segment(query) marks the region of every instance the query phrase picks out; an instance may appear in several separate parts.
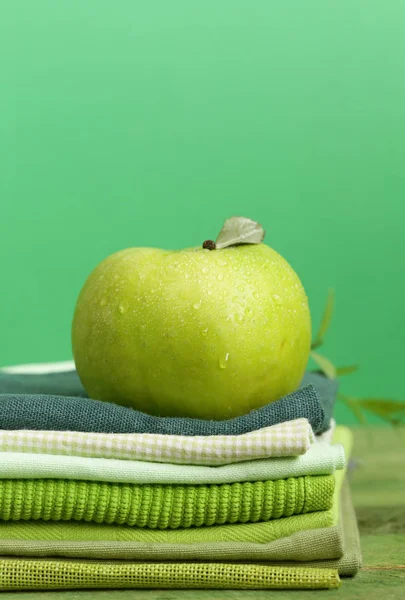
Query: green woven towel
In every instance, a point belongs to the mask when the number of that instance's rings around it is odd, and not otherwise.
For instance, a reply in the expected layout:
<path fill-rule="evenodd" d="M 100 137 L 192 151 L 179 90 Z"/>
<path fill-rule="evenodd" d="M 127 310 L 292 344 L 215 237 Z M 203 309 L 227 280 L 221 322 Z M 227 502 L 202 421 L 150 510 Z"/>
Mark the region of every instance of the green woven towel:
<path fill-rule="evenodd" d="M 0 528 L 0 537 L 4 539 L 46 540 L 66 540 L 82 542 L 100 541 L 111 542 L 127 542 L 154 545 L 166 545 L 167 554 L 165 558 L 173 559 L 173 551 L 178 545 L 199 544 L 210 545 L 211 551 L 218 542 L 228 542 L 265 544 L 273 540 L 288 536 L 299 531 L 337 526 L 339 514 L 339 496 L 345 470 L 335 471 L 335 487 L 332 509 L 292 516 L 260 523 L 232 524 L 187 529 L 165 530 L 154 530 L 122 526 L 69 521 L 62 524 L 40 521 L 33 521 L 10 523 L 3 523 Z M 349 456 L 352 442 L 352 433 L 346 427 L 337 427 L 333 440 L 342 443 L 347 456 Z"/>
<path fill-rule="evenodd" d="M 0 480 L 0 519 L 8 521 L 28 520 L 63 521 L 73 520 L 101 523 L 113 523 L 155 529 L 170 529 L 206 526 L 218 524 L 257 522 L 331 508 L 335 479 L 331 476 L 307 476 L 284 480 L 204 486 L 132 485 L 66 480 Z"/>
<path fill-rule="evenodd" d="M 304 387 L 280 400 L 253 411 L 246 415 L 223 421 L 213 421 L 185 418 L 154 417 L 128 408 L 105 402 L 74 396 L 62 396 L 68 388 L 67 380 L 69 376 L 66 372 L 61 375 L 62 386 L 58 391 L 58 379 L 55 373 L 47 375 L 25 375 L 0 372 L 0 429 L 20 429 L 84 431 L 106 433 L 157 433 L 177 435 L 238 435 L 283 422 L 303 418 L 307 418 L 316 434 L 328 430 L 338 384 L 317 374 L 307 374 L 303 383 Z M 77 375 L 72 371 L 73 389 L 77 387 Z M 35 384 L 35 377 L 40 377 L 41 384 Z M 322 391 L 322 397 L 318 397 L 317 388 Z M 42 386 L 44 395 L 39 395 Z"/>
<path fill-rule="evenodd" d="M 330 589 L 340 587 L 340 579 L 336 570 L 328 569 L 315 569 L 288 567 L 272 567 L 248 564 L 204 563 L 142 563 L 68 560 L 21 559 L 0 559 L 0 590 L 50 590 L 111 588 L 132 589 L 150 588 L 157 589 Z"/>

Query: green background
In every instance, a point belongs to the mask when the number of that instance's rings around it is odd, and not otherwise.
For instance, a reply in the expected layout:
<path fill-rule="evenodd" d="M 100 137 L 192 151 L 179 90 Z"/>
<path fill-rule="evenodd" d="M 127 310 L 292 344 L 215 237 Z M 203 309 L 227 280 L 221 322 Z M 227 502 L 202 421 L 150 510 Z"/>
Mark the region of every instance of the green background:
<path fill-rule="evenodd" d="M 318 324 L 329 286 L 337 290 L 336 314 L 323 352 L 338 365 L 360 362 L 361 370 L 342 382 L 342 390 L 359 395 L 404 397 L 403 374 L 405 326 L 404 308 L 405 124 L 405 3 L 401 0 L 279 1 L 271 0 L 143 0 L 75 0 L 2 0 L 0 4 L 0 252 L 1 263 L 0 326 L 0 365 L 70 359 L 70 325 L 76 298 L 89 271 L 108 254 L 128 246 L 147 245 L 175 248 L 194 245 L 216 235 L 226 217 L 239 213 L 260 221 L 267 230 L 266 242 L 286 257 L 301 276 L 311 302 L 314 325 Z M 349 423 L 353 418 L 340 407 L 337 417 Z"/>

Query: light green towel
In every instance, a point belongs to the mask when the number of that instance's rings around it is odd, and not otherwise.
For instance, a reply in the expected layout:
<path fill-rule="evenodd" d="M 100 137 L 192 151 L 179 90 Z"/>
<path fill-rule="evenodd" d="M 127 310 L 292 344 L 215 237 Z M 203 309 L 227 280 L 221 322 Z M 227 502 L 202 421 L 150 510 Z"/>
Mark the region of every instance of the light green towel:
<path fill-rule="evenodd" d="M 177 551 L 178 545 L 197 544 L 211 545 L 211 554 L 216 543 L 223 542 L 265 544 L 277 539 L 289 536 L 297 532 L 312 529 L 332 527 L 337 525 L 339 514 L 339 498 L 345 470 L 335 471 L 335 489 L 332 509 L 328 510 L 293 516 L 262 523 L 227 525 L 220 525 L 212 527 L 193 529 L 155 531 L 129 527 L 86 523 L 67 522 L 62 525 L 47 522 L 5 523 L 0 526 L 0 535 L 1 539 L 52 540 L 87 542 L 93 541 L 143 543 L 165 545 L 166 558 L 173 559 L 173 552 Z M 343 445 L 346 455 L 350 455 L 352 443 L 352 435 L 349 429 L 337 426 L 333 440 Z"/>
<path fill-rule="evenodd" d="M 116 484 L 70 480 L 39 479 L 0 480 L 0 520 L 13 521 L 24 520 L 67 521 L 71 520 L 101 523 L 112 523 L 156 529 L 172 529 L 228 523 L 267 521 L 271 519 L 331 508 L 335 481 L 332 475 L 322 476 L 309 476 L 282 480 L 213 485 L 160 485 Z"/>
<path fill-rule="evenodd" d="M 289 536 L 272 540 L 266 543 L 227 542 L 184 544 L 156 544 L 106 540 L 97 540 L 83 541 L 72 539 L 59 539 L 58 534 L 59 530 L 63 534 L 64 524 L 47 529 L 47 539 L 39 527 L 26 528 L 24 523 L 8 523 L 3 533 L 8 539 L 0 538 L 0 556 L 50 557 L 104 559 L 155 560 L 175 559 L 180 560 L 237 561 L 298 561 L 302 563 L 309 561 L 339 560 L 344 556 L 342 535 L 339 526 L 299 531 Z"/>
<path fill-rule="evenodd" d="M 22 559 L 0 559 L 0 590 L 51 590 L 112 588 L 129 589 L 247 589 L 331 589 L 340 587 L 340 579 L 336 570 L 289 567 L 272 567 L 248 564 L 204 563 L 142 563 L 72 560 Z"/>
<path fill-rule="evenodd" d="M 339 444 L 333 446 L 323 442 L 313 444 L 305 454 L 300 456 L 264 459 L 214 467 L 165 464 L 150 462 L 68 456 L 6 452 L 0 453 L 0 479 L 48 479 L 71 479 L 127 483 L 172 484 L 216 484 L 246 481 L 263 481 L 310 475 L 324 475 L 331 474 L 337 469 L 342 469 L 345 463 L 343 447 Z"/>

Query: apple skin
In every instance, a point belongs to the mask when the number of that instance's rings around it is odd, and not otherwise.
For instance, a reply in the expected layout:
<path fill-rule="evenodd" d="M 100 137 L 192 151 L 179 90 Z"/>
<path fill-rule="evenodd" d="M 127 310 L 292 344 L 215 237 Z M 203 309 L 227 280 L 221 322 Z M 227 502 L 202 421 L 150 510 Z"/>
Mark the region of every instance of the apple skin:
<path fill-rule="evenodd" d="M 79 376 L 90 397 L 129 406 L 150 414 L 165 416 L 184 416 L 218 420 L 238 416 L 276 400 L 297 388 L 302 380 L 310 352 L 311 322 L 307 298 L 297 274 L 279 254 L 265 244 L 247 244 L 212 251 L 200 248 L 171 251 L 149 248 L 130 248 L 111 255 L 97 266 L 87 280 L 78 298 L 72 326 L 73 354 Z"/>

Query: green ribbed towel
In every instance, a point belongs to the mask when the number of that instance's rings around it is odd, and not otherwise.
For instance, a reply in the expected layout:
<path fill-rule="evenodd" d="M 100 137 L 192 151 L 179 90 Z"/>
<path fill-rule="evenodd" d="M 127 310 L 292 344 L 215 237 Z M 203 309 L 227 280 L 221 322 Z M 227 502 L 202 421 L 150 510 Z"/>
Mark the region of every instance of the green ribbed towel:
<path fill-rule="evenodd" d="M 326 510 L 331 507 L 334 488 L 334 478 L 330 476 L 307 476 L 285 480 L 249 482 L 208 486 L 136 485 L 115 484 L 69 480 L 0 480 L 0 519 L 7 521 L 29 520 L 62 521 L 74 520 L 101 523 L 111 523 L 155 529 L 173 529 L 217 525 L 216 524 L 257 522 L 321 510 Z"/>
<path fill-rule="evenodd" d="M 29 375 L 0 372 L 0 428 L 13 430 L 24 429 L 74 431 L 109 433 L 150 433 L 180 435 L 238 435 L 287 421 L 303 418 L 307 418 L 316 434 L 328 430 L 337 391 L 337 383 L 315 373 L 307 373 L 299 390 L 277 401 L 239 417 L 221 421 L 211 421 L 198 419 L 161 417 L 147 415 L 138 411 L 111 403 L 74 396 L 63 396 L 69 389 L 67 373 L 43 375 Z M 78 395 L 76 374 L 73 370 L 70 375 L 73 381 L 72 388 Z M 59 374 L 61 379 L 60 389 L 58 383 Z M 322 395 L 317 394 L 318 388 Z"/>
<path fill-rule="evenodd" d="M 111 588 L 132 589 L 150 588 L 155 589 L 330 589 L 340 587 L 340 579 L 336 570 L 328 569 L 313 569 L 293 567 L 272 567 L 248 564 L 204 563 L 143 563 L 69 560 L 21 559 L 0 559 L 0 590 L 50 590 Z"/>

